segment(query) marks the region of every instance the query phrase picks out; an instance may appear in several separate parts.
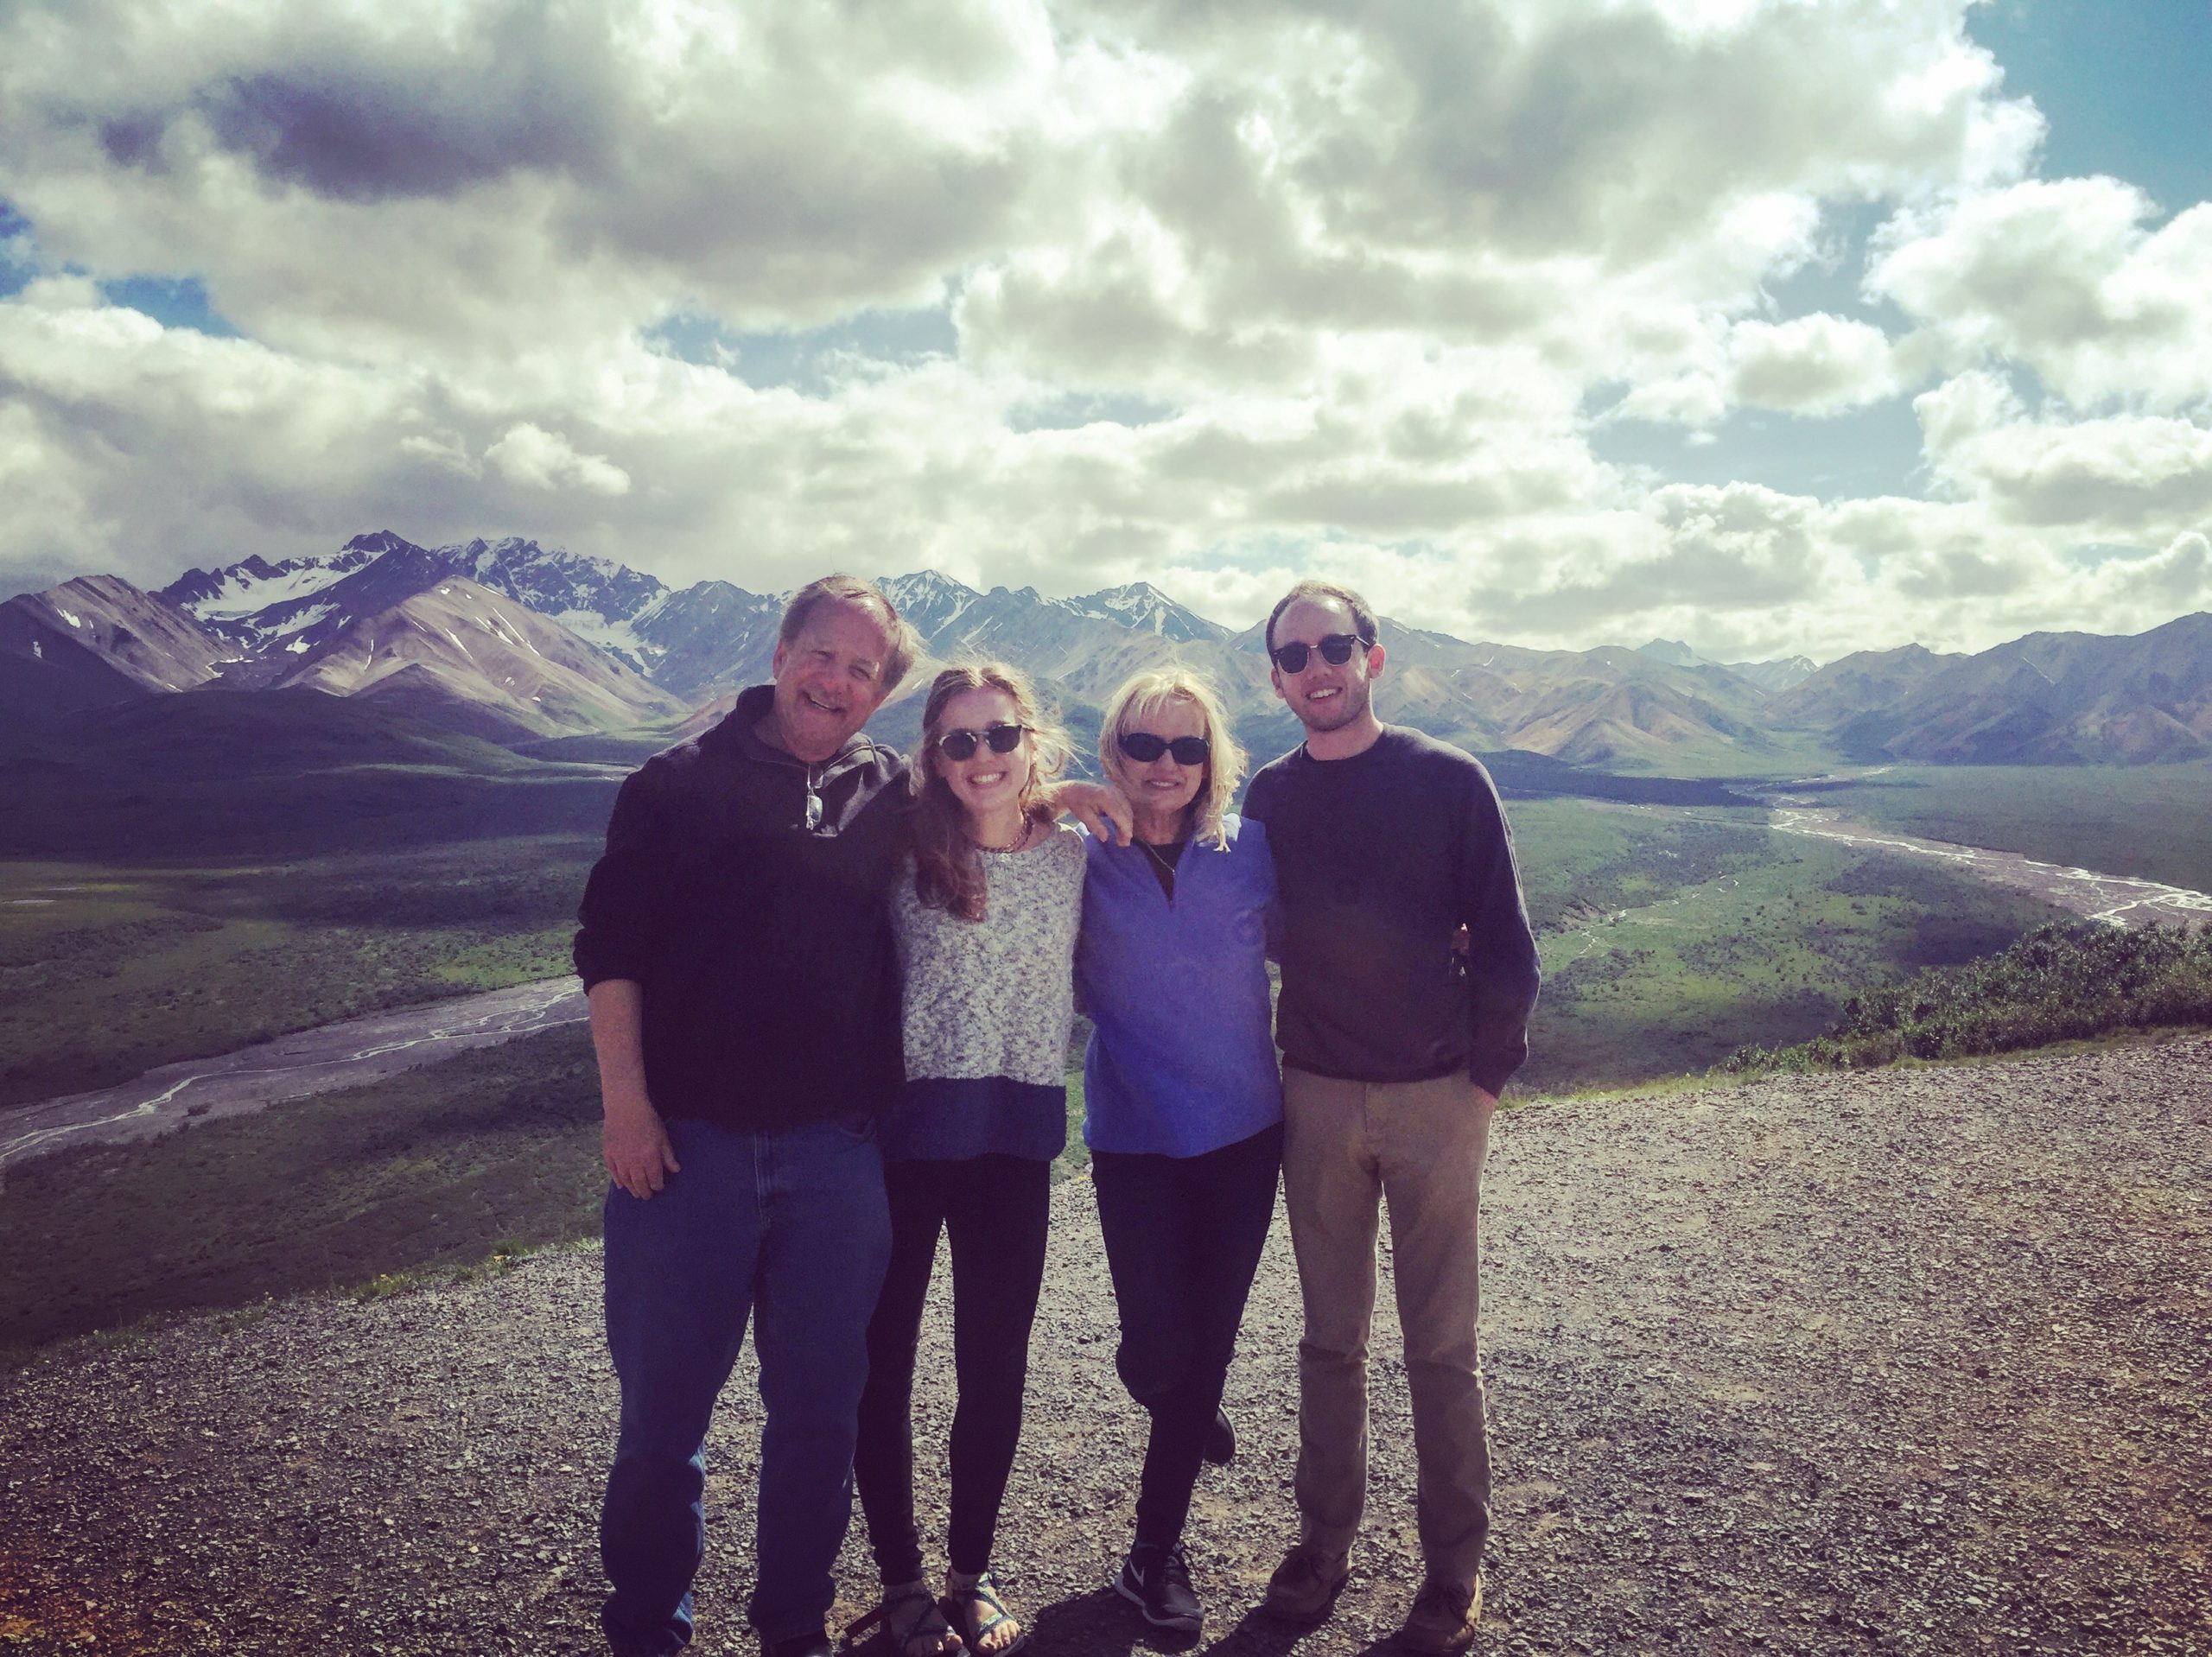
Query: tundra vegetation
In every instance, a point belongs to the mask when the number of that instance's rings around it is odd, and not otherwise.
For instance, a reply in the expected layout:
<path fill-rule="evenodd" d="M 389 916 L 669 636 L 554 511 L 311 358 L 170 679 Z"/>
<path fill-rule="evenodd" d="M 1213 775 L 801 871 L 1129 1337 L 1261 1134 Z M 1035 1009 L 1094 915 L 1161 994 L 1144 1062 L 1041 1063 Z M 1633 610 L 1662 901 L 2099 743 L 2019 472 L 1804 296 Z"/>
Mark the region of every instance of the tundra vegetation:
<path fill-rule="evenodd" d="M 2190 933 L 2163 927 L 2126 930 L 2096 924 L 2049 924 L 2037 929 L 1999 953 L 1955 968 L 1927 970 L 1900 982 L 1850 996 L 1838 1016 L 1815 1038 L 1779 1049 L 1745 1047 L 1721 1063 L 1722 1074 L 1751 1076 L 1885 1065 L 1905 1058 L 1942 1060 L 2010 1052 L 2128 1031 L 2212 1024 L 2212 930 Z"/>
<path fill-rule="evenodd" d="M 594 1231 L 601 1191 L 595 1081 L 582 1028 L 543 1032 L 363 1087 L 133 1145 L 57 1152 L 10 1170 L 0 1204 L 0 1343 L 22 1349 L 151 1315 L 252 1304 L 267 1296 L 462 1270 Z M 163 868 L 0 864 L 6 897 L 47 900 L 7 910 L 5 1050 L 12 1100 L 92 1087 L 157 1063 L 359 1013 L 563 970 L 574 902 L 596 841 L 568 836 L 498 840 L 279 862 Z M 2052 917 L 2043 905 L 1915 861 L 1771 833 L 1752 810 L 1682 812 L 1548 798 L 1512 805 L 1519 854 L 1549 981 L 1519 1095 L 1619 1086 L 1703 1069 L 1746 1044 L 1794 1044 L 1833 1025 L 1854 994 L 1999 950 Z M 1062 1171 L 1082 1166 L 1080 1071 L 1071 1076 L 1071 1141 Z"/>
<path fill-rule="evenodd" d="M 585 836 L 531 836 L 346 856 L 189 867 L 0 862 L 0 1108 L 118 1083 L 162 1064 L 231 1051 L 292 1032 L 378 1011 L 545 978 L 566 972 L 575 899 L 599 841 Z"/>

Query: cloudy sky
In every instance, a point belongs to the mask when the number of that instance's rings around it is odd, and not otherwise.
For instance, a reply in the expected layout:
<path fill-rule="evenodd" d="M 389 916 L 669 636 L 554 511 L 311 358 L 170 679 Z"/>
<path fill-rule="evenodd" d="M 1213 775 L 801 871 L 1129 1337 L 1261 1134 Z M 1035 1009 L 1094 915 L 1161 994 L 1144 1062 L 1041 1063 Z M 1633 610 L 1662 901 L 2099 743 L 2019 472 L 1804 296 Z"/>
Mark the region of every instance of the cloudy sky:
<path fill-rule="evenodd" d="M 433 543 L 519 532 L 686 581 L 713 576 L 772 589 L 835 566 L 1080 593 L 1141 577 L 1224 622 L 1248 622 L 1298 573 L 1349 578 L 1400 618 L 1472 637 L 1567 646 L 1676 637 L 1724 659 L 1923 643 L 1974 649 L 2037 628 L 2132 632 L 2212 604 L 2211 0 L 10 0 L 0 4 L 0 592 L 101 569 L 158 586 L 188 565 L 327 550 L 367 528 Z"/>

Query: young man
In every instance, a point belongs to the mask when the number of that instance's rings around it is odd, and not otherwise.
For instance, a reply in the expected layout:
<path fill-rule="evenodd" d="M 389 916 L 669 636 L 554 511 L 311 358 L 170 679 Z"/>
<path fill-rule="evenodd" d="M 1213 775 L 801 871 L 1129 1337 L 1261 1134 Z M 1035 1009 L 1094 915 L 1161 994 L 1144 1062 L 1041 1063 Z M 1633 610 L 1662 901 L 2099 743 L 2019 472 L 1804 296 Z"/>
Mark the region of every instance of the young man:
<path fill-rule="evenodd" d="M 771 1657 L 826 1655 L 833 1565 L 849 1523 L 857 1406 L 868 1373 L 865 1336 L 889 1256 L 889 1222 L 874 1120 L 902 1081 L 899 992 L 886 901 L 906 845 L 906 766 L 897 754 L 859 734 L 918 653 L 913 634 L 873 584 L 839 575 L 803 587 L 785 613 L 767 685 L 745 690 L 729 715 L 699 738 L 657 756 L 625 782 L 582 905 L 574 960 L 588 991 L 604 1102 L 606 1318 L 622 1398 L 620 1437 L 601 1512 L 601 1552 L 612 1586 L 601 1624 L 617 1654 L 675 1654 L 691 1639 L 692 1582 L 703 1553 L 703 1445 L 713 1410 L 752 1319 L 765 1414 L 757 1509 L 757 1578 L 748 1614 Z M 1098 833 L 1106 790 L 1071 784 L 1058 792 Z"/>
<path fill-rule="evenodd" d="M 1300 1359 L 1300 1446 L 1295 1484 L 1302 1533 L 1271 1579 L 1266 1608 L 1294 1621 L 1325 1617 L 1344 1585 L 1363 1504 L 1369 1455 L 1365 1362 L 1375 1287 L 1378 1201 L 1387 1198 L 1418 1463 L 1417 1518 L 1427 1573 L 1398 1639 L 1412 1650 L 1440 1654 L 1467 1647 L 1480 1614 L 1482 1555 L 1488 1529 L 1490 1463 L 1478 1349 L 1479 1179 L 1497 1093 L 1526 1056 L 1526 1025 L 1537 993 L 1537 963 L 1503 812 L 1487 772 L 1468 753 L 1423 734 L 1379 722 L 1370 696 L 1385 662 L 1372 609 L 1347 587 L 1306 581 L 1277 604 L 1266 632 L 1274 689 L 1306 729 L 1303 746 L 1260 771 L 1249 791 L 1245 815 L 1266 825 L 1285 912 L 1277 1040 L 1284 1053 L 1285 1191 L 1306 1311 Z"/>

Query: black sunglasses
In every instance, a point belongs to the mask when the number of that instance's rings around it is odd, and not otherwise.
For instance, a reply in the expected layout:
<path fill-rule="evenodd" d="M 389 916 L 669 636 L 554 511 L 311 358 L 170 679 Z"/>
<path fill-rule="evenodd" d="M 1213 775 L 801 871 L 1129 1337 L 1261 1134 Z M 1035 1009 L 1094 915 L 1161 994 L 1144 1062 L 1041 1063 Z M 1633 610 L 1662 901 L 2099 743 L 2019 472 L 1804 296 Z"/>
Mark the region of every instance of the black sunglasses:
<path fill-rule="evenodd" d="M 1301 642 L 1292 642 L 1275 648 L 1272 653 L 1273 659 L 1284 673 L 1296 675 L 1306 670 L 1313 651 L 1317 647 L 1324 661 L 1332 665 L 1342 665 L 1350 661 L 1356 647 L 1372 649 L 1375 642 L 1355 634 L 1340 633 L 1325 636 L 1315 647 Z"/>
<path fill-rule="evenodd" d="M 987 743 L 992 753 L 1007 755 L 1018 746 L 1027 728 L 1019 724 L 995 723 L 981 733 L 962 727 L 944 732 L 936 740 L 936 746 L 946 758 L 957 762 L 968 760 L 976 753 L 980 744 Z"/>
<path fill-rule="evenodd" d="M 1171 754 L 1179 765 L 1187 767 L 1204 765 L 1210 756 L 1210 744 L 1206 737 L 1184 736 L 1169 740 L 1147 732 L 1126 732 L 1116 738 L 1121 752 L 1134 761 L 1148 764 L 1158 759 L 1164 753 Z"/>

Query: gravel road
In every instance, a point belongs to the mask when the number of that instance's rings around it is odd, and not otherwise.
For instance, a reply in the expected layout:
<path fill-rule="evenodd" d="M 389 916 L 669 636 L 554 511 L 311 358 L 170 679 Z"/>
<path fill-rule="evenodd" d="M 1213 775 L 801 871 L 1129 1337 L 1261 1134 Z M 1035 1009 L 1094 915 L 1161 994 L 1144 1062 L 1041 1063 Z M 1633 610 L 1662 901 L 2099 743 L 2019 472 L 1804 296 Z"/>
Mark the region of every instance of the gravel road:
<path fill-rule="evenodd" d="M 1522 1653 L 2212 1653 L 2212 1036 L 2095 1053 L 1514 1110 L 1496 1133 L 1486 1212 L 1487 1367 L 1499 1477 L 1483 1650 Z M 615 1394 L 597 1331 L 598 1254 L 583 1250 L 531 1257 L 504 1277 L 363 1304 L 320 1298 L 64 1352 L 0 1380 L 0 1652 L 566 1653 L 595 1649 L 594 1502 L 610 1444 Z M 1126 1657 L 1140 1627 L 1105 1586 L 1129 1528 L 1140 1425 L 1112 1377 L 1113 1309 L 1086 1184 L 1057 1192 L 1054 1253 L 1000 1563 L 1046 1654 Z M 1376 1460 L 1368 1536 L 1337 1618 L 1296 1641 L 1250 1613 L 1291 1527 L 1296 1286 L 1279 1223 L 1230 1385 L 1243 1446 L 1233 1468 L 1205 1475 L 1191 1540 L 1211 1647 L 1268 1656 L 1361 1653 L 1393 1628 L 1416 1583 L 1409 1428 L 1387 1294 L 1376 1335 Z M 741 1618 L 758 1423 L 748 1357 L 716 1429 L 698 1650 L 751 1651 Z M 870 1579 L 856 1532 L 841 1567 L 842 1616 L 858 1613 Z M 941 1443 L 947 1389 L 925 1385 L 922 1432 Z M 950 1373 L 941 1306 L 924 1363 Z"/>

